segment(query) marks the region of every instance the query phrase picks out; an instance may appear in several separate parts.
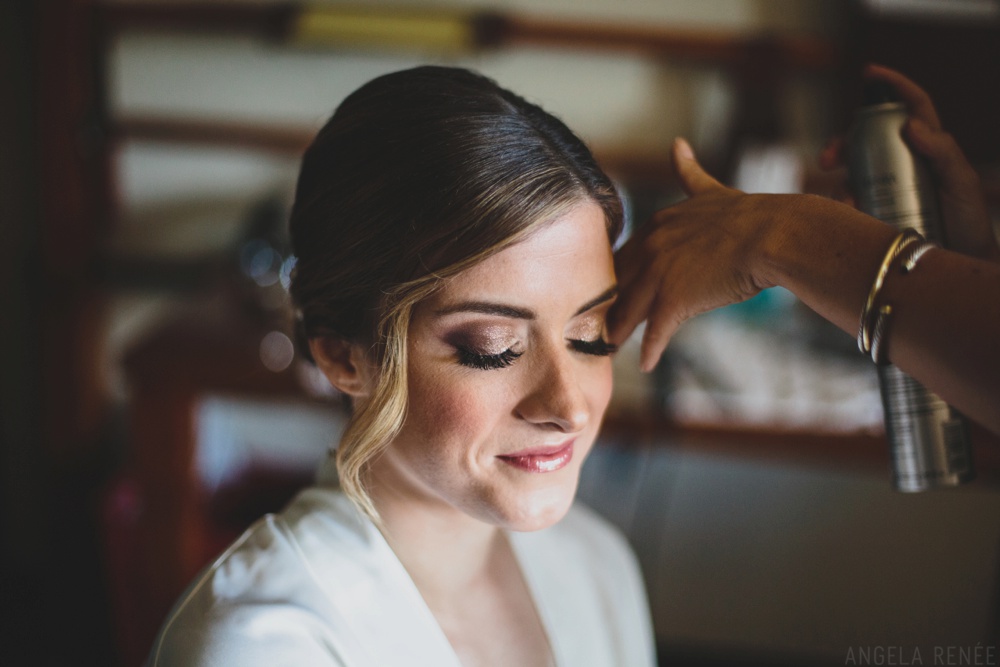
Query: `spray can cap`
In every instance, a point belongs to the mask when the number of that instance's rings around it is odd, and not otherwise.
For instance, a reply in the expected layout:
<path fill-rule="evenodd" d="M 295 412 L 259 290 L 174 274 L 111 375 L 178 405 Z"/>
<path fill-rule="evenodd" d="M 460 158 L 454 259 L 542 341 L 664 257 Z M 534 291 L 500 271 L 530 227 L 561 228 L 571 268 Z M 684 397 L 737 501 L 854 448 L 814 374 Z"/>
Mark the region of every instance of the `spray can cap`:
<path fill-rule="evenodd" d="M 863 96 L 865 106 L 872 106 L 890 103 L 896 103 L 902 101 L 894 88 L 889 84 L 883 81 L 877 80 L 871 80 L 864 83 Z"/>

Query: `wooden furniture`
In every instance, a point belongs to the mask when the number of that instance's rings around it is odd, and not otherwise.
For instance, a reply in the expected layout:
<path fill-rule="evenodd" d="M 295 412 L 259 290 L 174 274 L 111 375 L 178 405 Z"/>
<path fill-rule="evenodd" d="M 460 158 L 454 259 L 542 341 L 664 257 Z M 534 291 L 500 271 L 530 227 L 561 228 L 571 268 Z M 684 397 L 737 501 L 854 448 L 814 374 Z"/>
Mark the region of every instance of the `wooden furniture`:
<path fill-rule="evenodd" d="M 198 469 L 198 411 L 200 403 L 213 394 L 274 401 L 316 401 L 305 392 L 293 365 L 278 373 L 267 369 L 260 360 L 260 342 L 267 329 L 231 310 L 227 312 L 199 313 L 167 323 L 132 349 L 125 362 L 131 394 L 129 408 L 129 462 L 106 492 L 103 517 L 112 579 L 115 625 L 123 664 L 141 664 L 158 629 L 175 600 L 202 567 L 208 563 L 251 522 L 265 512 L 279 511 L 295 492 L 311 482 L 313 471 L 251 467 L 221 488 L 207 488 Z M 339 407 L 331 402 L 323 407 L 332 411 Z"/>

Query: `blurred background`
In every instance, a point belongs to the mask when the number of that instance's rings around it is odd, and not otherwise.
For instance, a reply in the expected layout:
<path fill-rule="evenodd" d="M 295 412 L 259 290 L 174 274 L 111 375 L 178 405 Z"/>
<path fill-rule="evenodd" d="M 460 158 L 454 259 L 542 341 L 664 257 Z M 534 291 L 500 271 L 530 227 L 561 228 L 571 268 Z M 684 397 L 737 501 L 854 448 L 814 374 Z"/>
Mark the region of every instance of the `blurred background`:
<path fill-rule="evenodd" d="M 5 665 L 140 665 L 164 614 L 195 573 L 262 512 L 275 511 L 306 483 L 344 425 L 344 406 L 290 345 L 285 285 L 292 263 L 284 231 L 299 155 L 345 94 L 381 73 L 429 62 L 473 67 L 558 115 L 584 138 L 623 190 L 633 227 L 680 196 L 666 154 L 674 136 L 687 136 L 710 171 L 745 191 L 840 194 L 842 175 L 819 172 L 814 158 L 827 139 L 845 129 L 860 98 L 860 64 L 873 60 L 901 69 L 932 92 L 944 121 L 979 170 L 995 217 L 1000 209 L 1000 2 L 988 0 L 413 0 L 297 3 L 13 0 L 0 4 L 0 221 L 0 297 L 2 546 L 0 658 Z M 601 441 L 584 471 L 580 496 L 627 532 L 644 566 L 662 664 L 711 665 L 914 664 L 914 650 L 930 665 L 940 649 L 995 662 L 1000 601 L 1000 455 L 976 429 L 977 480 L 961 489 L 907 496 L 891 491 L 876 377 L 849 337 L 817 320 L 787 293 L 771 289 L 750 302 L 697 318 L 683 327 L 656 373 L 639 375 L 634 341 L 616 357 L 616 393 Z"/>

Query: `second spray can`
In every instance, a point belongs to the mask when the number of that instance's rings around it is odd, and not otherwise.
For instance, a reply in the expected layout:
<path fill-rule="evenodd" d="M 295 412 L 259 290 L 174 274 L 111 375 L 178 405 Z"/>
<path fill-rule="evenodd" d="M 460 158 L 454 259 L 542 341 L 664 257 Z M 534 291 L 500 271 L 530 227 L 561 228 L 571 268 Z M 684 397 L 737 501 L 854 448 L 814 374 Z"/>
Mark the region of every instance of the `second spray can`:
<path fill-rule="evenodd" d="M 859 209 L 899 229 L 913 228 L 930 241 L 946 245 L 933 184 L 920 158 L 914 154 L 902 136 L 909 114 L 888 84 L 873 82 L 865 90 L 865 105 L 858 110 L 850 133 L 848 151 L 850 180 Z M 956 486 L 973 478 L 971 447 L 964 419 L 940 398 L 893 365 L 879 367 L 879 377 L 887 438 L 889 442 L 893 484 L 898 490 L 912 492 L 943 486 Z"/>

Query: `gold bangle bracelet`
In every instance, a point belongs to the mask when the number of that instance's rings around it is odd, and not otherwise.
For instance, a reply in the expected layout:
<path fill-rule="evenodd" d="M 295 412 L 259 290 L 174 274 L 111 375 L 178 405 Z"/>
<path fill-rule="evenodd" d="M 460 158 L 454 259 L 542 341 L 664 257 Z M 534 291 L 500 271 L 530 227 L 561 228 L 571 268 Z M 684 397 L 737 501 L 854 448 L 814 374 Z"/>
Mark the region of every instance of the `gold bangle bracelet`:
<path fill-rule="evenodd" d="M 894 312 L 891 304 L 883 304 L 877 308 L 874 317 L 874 321 L 871 327 L 871 346 L 870 353 L 872 360 L 876 365 L 883 366 L 889 364 L 887 349 L 887 343 L 889 327 Z M 936 246 L 932 243 L 925 241 L 916 245 L 908 244 L 905 251 L 900 253 L 901 260 L 900 265 L 900 272 L 905 275 L 912 271 L 916 266 L 918 262 L 928 251 Z"/>
<path fill-rule="evenodd" d="M 887 251 L 879 268 L 861 313 L 857 342 L 862 353 L 869 354 L 872 348 L 872 320 L 875 313 L 875 307 L 886 277 L 895 259 L 911 244 L 924 242 L 924 238 L 916 230 L 908 228 L 898 234 Z"/>
<path fill-rule="evenodd" d="M 877 365 L 885 365 L 887 362 L 886 349 L 886 343 L 888 336 L 888 329 L 892 314 L 892 307 L 888 303 L 878 307 L 872 328 L 871 347 L 870 351 L 873 362 Z"/>

